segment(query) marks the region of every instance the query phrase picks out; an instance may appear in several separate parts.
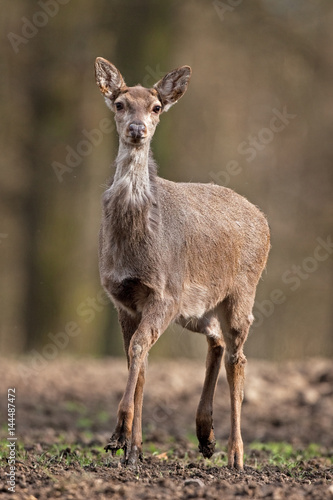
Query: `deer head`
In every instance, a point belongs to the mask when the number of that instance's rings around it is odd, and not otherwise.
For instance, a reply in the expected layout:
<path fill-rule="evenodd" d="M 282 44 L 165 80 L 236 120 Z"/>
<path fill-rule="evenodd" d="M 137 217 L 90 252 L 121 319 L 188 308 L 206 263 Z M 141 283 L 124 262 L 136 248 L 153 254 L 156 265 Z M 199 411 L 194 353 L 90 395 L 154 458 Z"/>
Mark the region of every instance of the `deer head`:
<path fill-rule="evenodd" d="M 183 66 L 170 72 L 152 87 L 154 88 L 147 89 L 139 85 L 132 87 L 127 86 L 121 74 L 115 66 L 105 59 L 98 57 L 95 63 L 96 82 L 104 96 L 107 105 L 115 114 L 115 121 L 120 140 L 129 145 L 135 147 L 139 147 L 151 141 L 158 123 L 160 114 L 164 111 L 166 111 L 182 97 L 187 89 L 191 74 L 191 68 L 188 66 Z"/>

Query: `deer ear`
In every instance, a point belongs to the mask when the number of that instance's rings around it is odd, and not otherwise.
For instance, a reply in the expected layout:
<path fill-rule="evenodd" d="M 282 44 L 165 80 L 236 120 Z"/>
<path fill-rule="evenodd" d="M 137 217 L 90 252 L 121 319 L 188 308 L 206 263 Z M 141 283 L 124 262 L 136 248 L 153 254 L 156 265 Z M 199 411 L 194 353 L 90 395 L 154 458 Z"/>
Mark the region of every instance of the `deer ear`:
<path fill-rule="evenodd" d="M 116 99 L 122 90 L 122 89 L 126 88 L 126 85 L 121 74 L 116 67 L 104 58 L 98 57 L 95 62 L 95 72 L 96 82 L 99 87 L 101 92 L 106 99 L 111 99 L 112 103 Z"/>
<path fill-rule="evenodd" d="M 191 68 L 188 66 L 183 66 L 170 72 L 166 75 L 158 82 L 154 86 L 158 93 L 161 101 L 163 105 L 163 111 L 166 111 L 182 97 L 186 91 L 188 86 L 191 75 Z"/>

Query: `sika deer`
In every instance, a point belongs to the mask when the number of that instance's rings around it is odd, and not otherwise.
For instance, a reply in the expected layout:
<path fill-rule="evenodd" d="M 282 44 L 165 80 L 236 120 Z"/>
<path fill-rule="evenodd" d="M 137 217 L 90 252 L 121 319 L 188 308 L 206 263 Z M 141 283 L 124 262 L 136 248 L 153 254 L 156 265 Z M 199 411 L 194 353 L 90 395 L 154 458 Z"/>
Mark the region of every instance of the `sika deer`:
<path fill-rule="evenodd" d="M 103 197 L 103 212 L 100 236 L 100 272 L 102 284 L 117 308 L 123 335 L 129 370 L 127 385 L 119 406 L 116 429 L 105 449 L 114 453 L 119 449 L 124 449 L 124 463 L 135 464 L 142 455 L 142 404 L 146 362 L 148 352 L 171 322 L 175 322 L 190 330 L 205 334 L 208 342 L 206 373 L 202 394 L 196 416 L 196 424 L 199 448 L 204 457 L 211 457 L 215 447 L 212 412 L 215 389 L 224 351 L 226 372 L 230 389 L 231 407 L 231 430 L 228 447 L 228 463 L 230 467 L 243 468 L 243 446 L 240 428 L 241 408 L 243 393 L 245 358 L 243 348 L 253 318 L 252 311 L 257 283 L 265 266 L 269 249 L 269 229 L 264 215 L 246 199 L 227 188 L 211 184 L 175 183 L 158 177 L 150 149 L 150 144 L 161 114 L 178 101 L 186 91 L 191 75 L 191 68 L 185 65 L 169 73 L 150 89 L 140 86 L 128 87 L 116 67 L 103 58 L 96 58 L 96 82 L 114 114 L 119 138 L 119 149 L 115 164 L 115 175 Z M 223 334 L 220 326 L 223 319 Z"/>

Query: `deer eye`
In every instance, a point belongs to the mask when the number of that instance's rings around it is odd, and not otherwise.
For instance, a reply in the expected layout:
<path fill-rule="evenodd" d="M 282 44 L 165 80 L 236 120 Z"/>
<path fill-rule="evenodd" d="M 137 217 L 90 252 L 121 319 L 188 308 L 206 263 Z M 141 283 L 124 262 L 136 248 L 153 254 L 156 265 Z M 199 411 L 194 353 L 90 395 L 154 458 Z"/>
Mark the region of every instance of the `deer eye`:
<path fill-rule="evenodd" d="M 118 111 L 123 110 L 124 108 L 124 107 L 123 103 L 119 102 L 118 102 L 114 104 L 116 105 L 115 106 L 117 110 Z"/>
<path fill-rule="evenodd" d="M 159 105 L 155 105 L 153 108 L 153 112 L 157 114 L 161 111 L 162 107 Z"/>

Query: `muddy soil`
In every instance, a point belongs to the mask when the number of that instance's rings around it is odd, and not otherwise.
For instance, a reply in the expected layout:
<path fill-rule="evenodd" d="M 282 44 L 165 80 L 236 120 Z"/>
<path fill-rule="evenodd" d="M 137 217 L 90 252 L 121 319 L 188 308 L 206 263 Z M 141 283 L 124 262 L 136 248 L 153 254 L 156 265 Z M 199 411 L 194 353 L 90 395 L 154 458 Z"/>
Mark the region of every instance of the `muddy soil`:
<path fill-rule="evenodd" d="M 36 363 L 33 370 L 31 359 L 24 362 L 1 360 L 0 371 L 1 386 L 0 399 L 2 423 L 0 436 L 4 445 L 8 436 L 7 409 L 8 388 L 15 388 L 15 436 L 17 440 L 15 471 L 15 493 L 8 492 L 6 472 L 10 472 L 7 453 L 2 454 L 1 467 L 0 496 L 5 499 L 154 499 L 200 499 L 269 498 L 274 500 L 333 499 L 333 363 L 329 360 L 311 360 L 278 365 L 252 360 L 248 362 L 245 396 L 242 419 L 242 430 L 246 456 L 244 472 L 229 470 L 226 466 L 226 446 L 229 430 L 229 400 L 224 371 L 222 370 L 216 394 L 214 416 L 217 445 L 216 453 L 209 461 L 199 457 L 195 435 L 195 413 L 201 390 L 204 374 L 204 363 L 184 360 L 150 362 L 145 392 L 143 417 L 144 439 L 144 459 L 137 468 L 123 467 L 120 457 L 112 457 L 102 450 L 113 430 L 118 403 L 126 382 L 126 364 L 124 359 L 110 359 L 103 360 L 57 360 L 42 367 Z M 255 443 L 283 442 L 299 452 L 293 463 L 277 460 L 270 452 Z M 316 450 L 311 456 L 304 451 L 309 449 Z M 90 455 L 81 460 L 88 449 Z"/>

